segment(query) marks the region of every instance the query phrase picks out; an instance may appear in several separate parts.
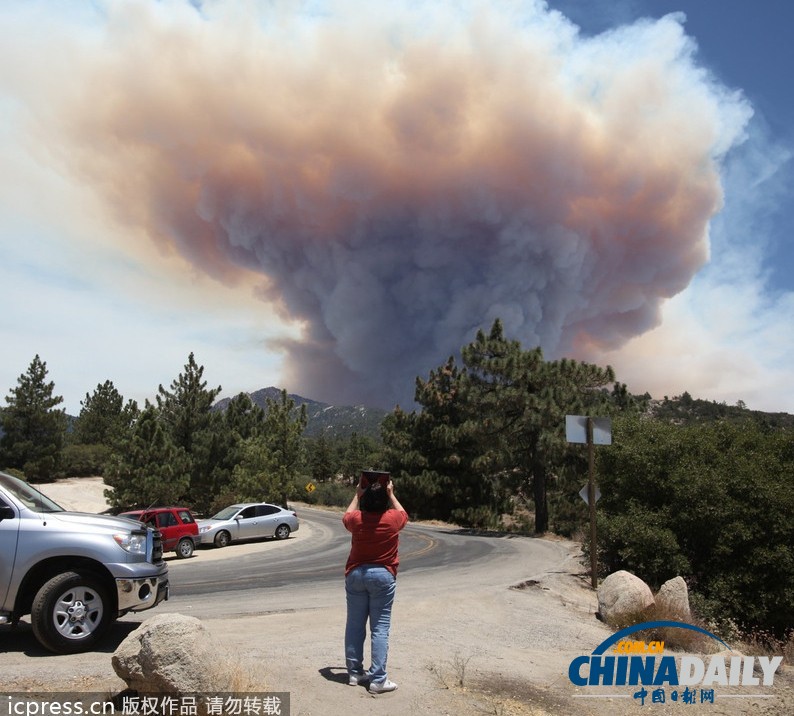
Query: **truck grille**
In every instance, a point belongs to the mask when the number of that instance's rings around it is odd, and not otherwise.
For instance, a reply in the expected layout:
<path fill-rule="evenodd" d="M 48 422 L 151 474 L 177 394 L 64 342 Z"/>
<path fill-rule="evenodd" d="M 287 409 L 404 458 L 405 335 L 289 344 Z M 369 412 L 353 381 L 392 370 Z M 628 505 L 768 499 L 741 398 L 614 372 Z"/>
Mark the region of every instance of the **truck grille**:
<path fill-rule="evenodd" d="M 162 536 L 159 530 L 153 530 L 153 539 L 152 562 L 157 563 L 163 561 L 163 545 Z"/>

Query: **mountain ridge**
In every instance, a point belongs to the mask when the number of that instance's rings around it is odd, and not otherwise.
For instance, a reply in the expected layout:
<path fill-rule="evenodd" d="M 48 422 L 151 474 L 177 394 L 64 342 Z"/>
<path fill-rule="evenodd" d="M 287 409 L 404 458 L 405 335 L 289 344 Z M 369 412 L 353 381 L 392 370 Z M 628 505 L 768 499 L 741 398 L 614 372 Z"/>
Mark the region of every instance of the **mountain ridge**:
<path fill-rule="evenodd" d="M 318 401 L 288 392 L 287 397 L 293 401 L 297 410 L 305 404 L 308 420 L 304 436 L 311 437 L 347 438 L 354 434 L 380 439 L 380 424 L 389 411 L 377 408 L 372 408 L 361 405 L 355 406 L 339 406 Z M 272 386 L 247 393 L 254 403 L 263 409 L 267 410 L 267 400 L 280 401 L 282 389 Z M 222 398 L 212 408 L 218 410 L 225 410 L 232 398 Z"/>
<path fill-rule="evenodd" d="M 735 420 L 751 417 L 762 422 L 771 428 L 794 428 L 794 416 L 788 413 L 751 410 L 742 403 L 734 405 L 694 398 L 686 391 L 679 396 L 655 400 L 646 394 L 647 403 L 646 412 L 651 418 L 680 424 L 718 420 Z M 288 397 L 295 403 L 296 409 L 306 405 L 308 421 L 304 436 L 314 438 L 323 435 L 330 438 L 347 438 L 355 434 L 380 440 L 380 424 L 390 411 L 363 406 L 339 406 L 318 401 L 293 393 L 288 393 Z M 282 389 L 272 386 L 248 393 L 252 401 L 263 409 L 267 409 L 267 400 L 280 401 Z M 232 398 L 223 398 L 215 404 L 214 409 L 225 410 Z"/>

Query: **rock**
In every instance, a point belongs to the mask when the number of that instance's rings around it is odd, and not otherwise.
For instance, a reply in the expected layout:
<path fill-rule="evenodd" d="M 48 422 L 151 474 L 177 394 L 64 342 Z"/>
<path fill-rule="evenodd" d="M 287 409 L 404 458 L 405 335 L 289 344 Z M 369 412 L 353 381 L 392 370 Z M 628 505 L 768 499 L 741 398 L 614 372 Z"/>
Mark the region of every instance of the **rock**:
<path fill-rule="evenodd" d="M 663 584 L 655 598 L 656 604 L 660 611 L 665 617 L 676 618 L 683 620 L 689 619 L 691 615 L 688 594 L 688 588 L 686 583 L 680 575 Z"/>
<path fill-rule="evenodd" d="M 129 689 L 142 693 L 159 694 L 215 693 L 232 691 L 236 663 L 212 637 L 198 619 L 180 614 L 160 614 L 145 621 L 122 642 L 112 656 L 112 666 L 117 675 L 126 682 Z"/>
<path fill-rule="evenodd" d="M 650 588 L 645 582 L 627 571 L 621 570 L 610 575 L 603 580 L 597 591 L 599 614 L 606 623 L 612 626 L 623 626 L 641 620 L 645 611 L 654 605 L 655 601 Z"/>

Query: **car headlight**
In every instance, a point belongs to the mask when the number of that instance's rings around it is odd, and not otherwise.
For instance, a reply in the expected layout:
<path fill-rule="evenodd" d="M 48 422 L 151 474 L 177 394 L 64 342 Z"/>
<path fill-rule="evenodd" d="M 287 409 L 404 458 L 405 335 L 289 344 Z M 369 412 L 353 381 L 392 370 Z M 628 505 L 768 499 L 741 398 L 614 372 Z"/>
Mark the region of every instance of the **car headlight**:
<path fill-rule="evenodd" d="M 202 533 L 208 531 L 210 528 L 210 526 L 202 526 L 199 528 L 199 532 Z"/>
<path fill-rule="evenodd" d="M 117 533 L 112 536 L 117 544 L 128 553 L 146 555 L 147 538 L 146 533 Z"/>

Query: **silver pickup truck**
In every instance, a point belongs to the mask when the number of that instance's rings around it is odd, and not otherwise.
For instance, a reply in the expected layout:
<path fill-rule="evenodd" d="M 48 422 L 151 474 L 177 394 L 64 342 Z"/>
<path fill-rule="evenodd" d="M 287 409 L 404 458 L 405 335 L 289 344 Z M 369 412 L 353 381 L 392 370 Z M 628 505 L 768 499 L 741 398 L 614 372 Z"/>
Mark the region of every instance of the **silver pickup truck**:
<path fill-rule="evenodd" d="M 116 517 L 66 511 L 22 480 L 0 471 L 0 624 L 15 624 L 24 614 L 30 614 L 33 632 L 42 646 L 56 653 L 72 653 L 91 649 L 115 619 L 128 612 L 150 609 L 168 597 L 168 568 L 163 560 L 160 533 L 139 523 Z M 0 629 L 0 640 L 5 637 Z"/>

